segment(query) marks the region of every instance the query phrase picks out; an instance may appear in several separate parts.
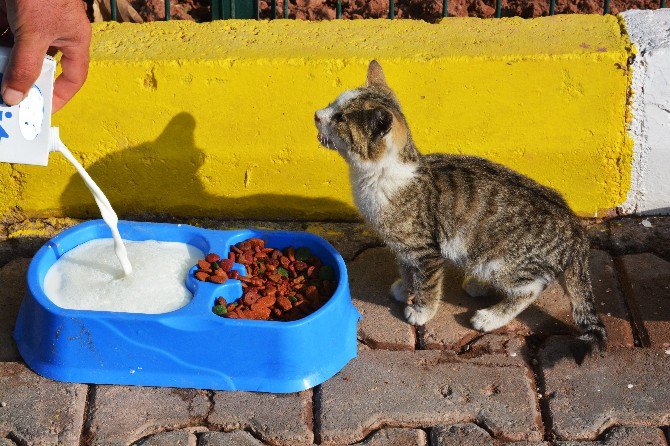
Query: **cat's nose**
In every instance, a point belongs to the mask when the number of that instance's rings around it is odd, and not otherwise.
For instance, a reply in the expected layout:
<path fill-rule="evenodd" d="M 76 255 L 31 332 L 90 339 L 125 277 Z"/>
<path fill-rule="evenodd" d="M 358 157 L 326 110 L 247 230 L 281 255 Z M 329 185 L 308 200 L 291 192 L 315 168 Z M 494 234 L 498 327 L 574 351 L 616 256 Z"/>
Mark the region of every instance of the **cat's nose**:
<path fill-rule="evenodd" d="M 318 125 L 320 124 L 321 120 L 319 116 L 318 112 L 319 111 L 315 112 L 314 117 L 315 124 Z"/>

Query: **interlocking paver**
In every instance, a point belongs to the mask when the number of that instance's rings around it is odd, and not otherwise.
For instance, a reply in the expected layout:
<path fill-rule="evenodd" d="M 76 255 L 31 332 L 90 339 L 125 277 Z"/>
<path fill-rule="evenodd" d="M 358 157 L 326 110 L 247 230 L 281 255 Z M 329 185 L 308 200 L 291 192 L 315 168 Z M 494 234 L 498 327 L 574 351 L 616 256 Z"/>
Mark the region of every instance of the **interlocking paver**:
<path fill-rule="evenodd" d="M 54 236 L 66 229 L 80 222 L 79 220 L 68 218 L 45 218 L 47 219 L 27 220 L 21 221 L 7 226 L 7 236 L 10 243 L 16 256 L 30 257 L 47 241 Z"/>
<path fill-rule="evenodd" d="M 134 446 L 189 446 L 189 439 L 191 435 L 188 431 L 170 431 L 168 432 L 163 432 L 155 434 L 135 443 Z"/>
<path fill-rule="evenodd" d="M 656 347 L 670 348 L 670 262 L 660 258 L 653 254 L 645 253 L 646 254 L 629 255 L 618 258 L 617 261 L 622 271 L 621 278 L 640 334 L 645 345 Z"/>
<path fill-rule="evenodd" d="M 377 236 L 365 223 L 308 223 L 305 230 L 321 236 L 330 242 L 340 253 L 345 260 L 349 261 L 366 249 L 383 245 L 382 242 Z"/>
<path fill-rule="evenodd" d="M 11 261 L 0 269 L 0 361 L 15 361 L 20 359 L 18 351 L 12 335 L 21 302 L 26 289 L 26 275 L 30 259 L 20 258 Z"/>
<path fill-rule="evenodd" d="M 87 385 L 64 383 L 48 380 L 34 373 L 21 363 L 3 362 L 0 366 L 0 432 L 17 439 L 19 443 L 33 446 L 50 445 L 78 445 L 82 428 L 87 389 Z"/>
<path fill-rule="evenodd" d="M 425 431 L 418 429 L 396 428 L 387 428 L 385 429 L 381 429 L 370 436 L 366 440 L 355 444 L 363 446 L 427 446 L 427 437 Z"/>
<path fill-rule="evenodd" d="M 581 365 L 576 365 L 571 349 L 571 339 L 564 337 L 552 337 L 540 352 L 540 359 L 553 429 L 560 440 L 593 440 L 609 427 L 616 425 L 664 426 L 670 423 L 670 375 L 668 371 L 670 356 L 661 350 L 630 348 L 611 348 L 604 357 L 598 356 L 587 357 Z"/>
<path fill-rule="evenodd" d="M 627 217 L 609 222 L 610 229 L 611 247 L 614 254 L 619 255 L 642 253 L 647 252 L 656 254 L 670 261 L 670 218 L 666 217 Z M 643 223 L 646 220 L 648 223 L 646 227 Z"/>
<path fill-rule="evenodd" d="M 249 429 L 256 433 L 262 439 L 275 445 L 293 446 L 311 444 L 314 440 L 312 429 L 312 390 L 298 393 L 286 394 L 253 393 L 249 392 L 214 392 L 214 407 L 208 418 L 209 424 L 222 430 Z"/>
<path fill-rule="evenodd" d="M 557 442 L 557 446 L 667 446 L 664 433 L 659 429 L 651 427 L 622 427 L 618 426 L 613 428 L 606 433 L 602 435 L 602 438 L 595 442 L 573 442 L 569 441 L 563 442 Z"/>
<path fill-rule="evenodd" d="M 401 350 L 409 350 L 415 347 L 415 328 L 405 321 L 402 313 L 403 305 L 393 300 L 390 295 L 390 287 L 399 275 L 393 254 L 386 248 L 372 248 L 362 253 L 352 262 L 348 266 L 351 293 L 354 304 L 362 315 L 362 319 L 359 323 L 358 335 L 361 340 L 374 348 Z"/>
<path fill-rule="evenodd" d="M 480 334 L 470 327 L 469 319 L 475 310 L 491 305 L 496 302 L 496 298 L 488 297 L 470 297 L 461 288 L 461 278 L 457 272 L 450 270 L 445 288 L 445 297 L 435 318 L 427 323 L 423 332 L 423 342 L 426 348 L 435 349 L 441 348 L 452 349 L 460 349 Z M 625 302 L 619 289 L 612 259 L 605 251 L 593 250 L 590 256 L 590 268 L 597 309 L 608 331 L 608 346 L 634 346 L 634 341 Z M 500 333 L 526 335 L 535 334 L 545 336 L 557 334 L 576 334 L 576 329 L 572 318 L 570 300 L 558 282 L 553 282 L 542 294 L 537 301 L 506 326 L 495 332 Z"/>
<path fill-rule="evenodd" d="M 3 266 L 13 258 L 14 256 L 13 248 L 8 240 L 0 240 L 0 267 Z"/>
<path fill-rule="evenodd" d="M 604 251 L 592 250 L 590 257 L 590 272 L 593 292 L 595 297 L 595 304 L 599 315 L 607 330 L 608 340 L 607 347 L 626 346 L 630 347 L 635 346 L 630 318 L 623 294 L 619 287 L 615 265 L 610 255 Z"/>
<path fill-rule="evenodd" d="M 478 338 L 466 346 L 463 353 L 458 357 L 464 359 L 466 358 L 473 363 L 479 363 L 487 365 L 494 365 L 505 366 L 510 365 L 523 366 L 531 360 L 528 346 L 526 342 L 525 338 L 506 334 L 487 333 Z"/>
<path fill-rule="evenodd" d="M 250 433 L 240 430 L 236 430 L 231 432 L 207 432 L 200 435 L 198 439 L 197 446 L 264 446 L 264 443 L 253 437 Z"/>
<path fill-rule="evenodd" d="M 476 425 L 471 423 L 464 423 L 448 426 L 437 426 L 431 429 L 431 446 L 533 446 L 550 446 L 549 443 L 541 441 L 523 441 L 510 443 L 493 439 L 487 431 Z"/>
<path fill-rule="evenodd" d="M 534 380 L 526 368 L 517 366 L 491 366 L 459 359 L 449 352 L 429 351 L 396 351 L 370 350 L 361 352 L 359 357 L 333 378 L 322 385 L 317 393 L 317 436 L 323 444 L 351 443 L 362 439 L 371 431 L 382 426 L 409 427 L 424 427 L 439 424 L 478 421 L 502 438 L 518 440 L 539 440 L 542 436 L 541 420 L 536 401 Z"/>
<path fill-rule="evenodd" d="M 589 221 L 585 224 L 591 247 L 594 249 L 607 250 L 611 245 L 609 228 L 607 222 L 603 221 L 597 222 Z"/>
<path fill-rule="evenodd" d="M 87 423 L 85 433 L 91 444 L 101 446 L 126 445 L 153 433 L 191 425 L 204 423 L 210 407 L 210 402 L 206 391 L 190 389 L 164 388 L 132 386 L 116 386 L 102 385 L 96 386 L 93 397 L 89 402 L 90 419 Z"/>

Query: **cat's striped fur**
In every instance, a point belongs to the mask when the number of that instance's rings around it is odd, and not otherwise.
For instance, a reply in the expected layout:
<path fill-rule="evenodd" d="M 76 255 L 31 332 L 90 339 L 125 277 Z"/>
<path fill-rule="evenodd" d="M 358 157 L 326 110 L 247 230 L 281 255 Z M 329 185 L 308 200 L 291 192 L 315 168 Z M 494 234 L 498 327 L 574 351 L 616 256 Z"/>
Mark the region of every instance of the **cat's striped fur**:
<path fill-rule="evenodd" d="M 408 125 L 397 98 L 387 85 L 381 66 L 375 60 L 369 66 L 366 86 L 342 94 L 329 106 L 316 112 L 315 118 L 321 144 L 337 151 L 348 161 L 355 202 L 361 213 L 394 252 L 398 260 L 401 277 L 390 290 L 396 299 L 408 303 L 403 314 L 411 324 L 422 325 L 434 316 L 441 298 L 445 261 L 461 266 L 466 275 L 465 290 L 472 295 L 481 295 L 494 291 L 505 295 L 500 303 L 476 312 L 470 321 L 477 330 L 490 331 L 505 325 L 531 304 L 551 281 L 561 278 L 572 301 L 573 317 L 582 334 L 581 338 L 597 349 L 603 349 L 606 341 L 605 328 L 595 312 L 588 268 L 589 242 L 581 224 L 559 193 L 503 166 L 478 157 L 449 155 L 421 155 L 413 143 Z"/>

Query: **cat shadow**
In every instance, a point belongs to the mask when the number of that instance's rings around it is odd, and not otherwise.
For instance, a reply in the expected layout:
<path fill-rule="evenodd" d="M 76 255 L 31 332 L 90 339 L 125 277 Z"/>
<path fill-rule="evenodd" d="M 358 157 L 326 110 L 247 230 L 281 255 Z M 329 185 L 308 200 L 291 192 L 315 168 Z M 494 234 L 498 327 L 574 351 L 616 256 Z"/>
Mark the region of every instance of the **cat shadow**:
<path fill-rule="evenodd" d="M 462 326 L 466 328 L 472 328 L 470 320 L 477 310 L 487 308 L 498 303 L 503 300 L 503 296 L 492 292 L 485 296 L 473 297 L 467 294 L 462 286 L 464 277 L 462 271 L 456 267 L 447 264 L 445 282 L 443 287 L 442 306 L 446 303 L 456 310 L 464 310 L 453 314 L 454 319 Z M 527 327 L 532 335 L 545 336 L 557 334 L 575 334 L 575 328 L 569 325 L 545 311 L 539 304 L 533 303 L 509 324 L 494 332 L 503 333 L 523 327 Z"/>
<path fill-rule="evenodd" d="M 581 364 L 587 353 L 587 345 L 577 339 L 578 333 L 575 326 L 567 323 L 544 310 L 542 306 L 544 294 L 536 302 L 532 304 L 508 324 L 490 333 L 508 336 L 523 336 L 531 339 L 531 343 L 542 344 L 551 339 L 564 338 L 566 347 L 555 351 L 544 360 L 545 365 L 550 366 L 564 358 L 571 360 Z M 461 271 L 452 266 L 447 266 L 447 272 L 443 292 L 442 305 L 449 304 L 455 321 L 463 327 L 473 330 L 470 322 L 471 318 L 477 310 L 489 307 L 503 300 L 503 296 L 496 293 L 478 297 L 469 296 L 462 287 L 463 275 Z M 545 293 L 553 292 L 548 288 Z M 559 287 L 557 283 L 550 286 Z M 564 299 L 568 296 L 560 296 Z M 465 310 L 459 312 L 461 308 Z"/>
<path fill-rule="evenodd" d="M 275 215 L 279 219 L 296 218 L 326 219 L 333 215 L 355 215 L 355 211 L 349 204 L 328 198 L 308 198 L 300 196 L 275 194 L 255 194 L 237 198 L 230 196 L 232 191 L 245 186 L 231 183 L 230 188 L 217 193 L 206 187 L 205 180 L 198 172 L 208 159 L 204 151 L 195 145 L 196 121 L 191 114 L 183 112 L 174 116 L 156 139 L 109 154 L 89 165 L 85 165 L 86 170 L 106 195 L 119 216 L 124 219 L 129 216 L 134 219 L 155 219 L 154 216 L 211 217 L 266 219 L 268 215 Z M 72 177 L 60 197 L 60 204 L 65 216 L 84 219 L 100 218 L 100 213 L 91 195 L 80 176 L 72 170 Z M 222 166 L 219 171 L 224 180 L 232 167 Z M 265 179 L 257 176 L 254 181 L 261 182 Z"/>
<path fill-rule="evenodd" d="M 352 296 L 368 303 L 386 307 L 392 316 L 406 323 L 403 312 L 405 304 L 394 300 L 390 292 L 391 285 L 399 276 L 394 255 L 388 248 L 374 248 L 374 251 L 366 251 L 349 264 L 349 271 Z M 463 330 L 464 336 L 474 333 L 470 320 L 476 311 L 493 305 L 501 300 L 500 296 L 471 297 L 462 289 L 463 274 L 456 266 L 446 264 L 445 269 L 445 277 L 440 307 L 432 324 L 443 322 L 451 326 L 450 321 L 451 317 Z M 545 311 L 540 305 L 532 304 L 512 322 L 493 333 L 516 333 L 521 332 L 541 337 L 557 334 L 576 334 L 576 329 Z"/>
<path fill-rule="evenodd" d="M 405 304 L 394 300 L 390 292 L 390 285 L 399 277 L 394 256 L 388 248 L 374 248 L 374 250 L 366 251 L 349 264 L 350 281 L 352 297 L 367 303 L 368 308 L 377 308 L 377 311 L 406 323 L 403 312 Z M 477 310 L 491 306 L 500 301 L 502 297 L 494 296 L 471 297 L 462 288 L 463 275 L 459 269 L 447 264 L 442 299 L 437 315 L 425 326 L 419 329 L 420 336 L 424 336 L 427 331 L 432 332 L 431 338 L 446 336 L 452 342 L 457 342 L 478 337 L 481 333 L 473 329 L 470 320 Z M 522 336 L 531 339 L 532 343 L 537 344 L 557 335 L 569 335 L 568 339 L 575 339 L 576 328 L 559 319 L 542 308 L 543 302 L 530 306 L 509 324 L 490 333 L 510 337 Z M 565 357 L 576 358 L 575 354 L 568 350 Z M 543 298 L 546 300 L 555 297 L 551 294 Z"/>

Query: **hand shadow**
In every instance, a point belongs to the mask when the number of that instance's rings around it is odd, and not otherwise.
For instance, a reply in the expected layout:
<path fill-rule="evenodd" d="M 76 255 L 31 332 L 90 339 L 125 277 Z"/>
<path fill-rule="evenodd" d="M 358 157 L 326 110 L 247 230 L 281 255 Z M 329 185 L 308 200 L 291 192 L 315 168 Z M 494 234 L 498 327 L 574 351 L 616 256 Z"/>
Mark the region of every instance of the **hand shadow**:
<path fill-rule="evenodd" d="M 152 216 L 164 216 L 169 219 L 174 216 L 193 217 L 260 218 L 267 219 L 268 215 L 275 215 L 278 219 L 295 217 L 317 219 L 324 219 L 324 215 L 355 215 L 355 210 L 348 204 L 329 198 L 308 198 L 299 196 L 275 194 L 258 194 L 238 198 L 230 197 L 228 191 L 213 193 L 206 189 L 198 172 L 206 161 L 206 154 L 195 145 L 194 133 L 196 126 L 195 118 L 189 113 L 179 113 L 171 119 L 163 131 L 155 140 L 109 154 L 85 167 L 87 171 L 105 194 L 120 217 L 131 216 L 136 219 L 156 219 Z M 76 218 L 100 218 L 100 213 L 90 193 L 79 175 L 74 174 L 61 196 L 60 201 L 64 214 Z M 225 177 L 228 166 L 222 166 L 219 173 Z M 231 184 L 231 190 L 238 186 Z"/>

